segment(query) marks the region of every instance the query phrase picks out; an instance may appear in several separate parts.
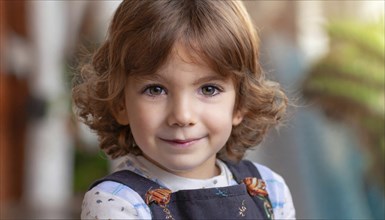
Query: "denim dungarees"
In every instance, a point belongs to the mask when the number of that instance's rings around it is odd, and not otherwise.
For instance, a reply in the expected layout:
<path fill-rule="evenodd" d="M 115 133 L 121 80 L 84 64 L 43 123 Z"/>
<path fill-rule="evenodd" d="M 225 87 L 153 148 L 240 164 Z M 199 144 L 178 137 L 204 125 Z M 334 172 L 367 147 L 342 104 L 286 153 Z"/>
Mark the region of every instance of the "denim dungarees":
<path fill-rule="evenodd" d="M 115 172 L 95 182 L 90 189 L 103 181 L 113 181 L 121 183 L 129 187 L 138 193 L 149 206 L 151 213 L 153 219 L 273 219 L 273 212 L 271 204 L 267 194 L 259 193 L 257 186 L 257 193 L 253 193 L 248 184 L 245 184 L 244 179 L 250 177 L 256 177 L 248 179 L 252 182 L 264 185 L 259 172 L 252 162 L 244 160 L 237 163 L 228 162 L 224 161 L 229 168 L 238 184 L 233 186 L 201 189 L 189 190 L 181 190 L 173 193 L 155 182 L 139 175 L 131 171 L 125 170 Z M 253 186 L 259 185 L 255 183 Z"/>

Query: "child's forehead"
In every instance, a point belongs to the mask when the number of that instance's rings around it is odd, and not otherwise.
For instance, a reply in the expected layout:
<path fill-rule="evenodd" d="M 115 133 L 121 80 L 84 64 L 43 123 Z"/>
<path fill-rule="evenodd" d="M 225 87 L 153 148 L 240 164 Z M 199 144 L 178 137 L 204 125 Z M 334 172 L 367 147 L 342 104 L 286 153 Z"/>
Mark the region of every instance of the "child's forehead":
<path fill-rule="evenodd" d="M 230 75 L 222 73 L 216 70 L 211 64 L 209 59 L 204 59 L 205 56 L 196 50 L 191 50 L 187 47 L 180 44 L 175 46 L 174 46 L 172 50 L 166 60 L 165 63 L 155 70 L 154 72 L 145 74 L 136 74 L 134 78 L 138 80 L 149 80 L 147 79 L 155 80 L 164 81 L 163 77 L 172 74 L 174 74 L 178 71 L 183 71 L 190 72 L 194 73 L 194 77 L 199 78 L 204 78 L 207 80 L 222 80 L 226 81 Z"/>

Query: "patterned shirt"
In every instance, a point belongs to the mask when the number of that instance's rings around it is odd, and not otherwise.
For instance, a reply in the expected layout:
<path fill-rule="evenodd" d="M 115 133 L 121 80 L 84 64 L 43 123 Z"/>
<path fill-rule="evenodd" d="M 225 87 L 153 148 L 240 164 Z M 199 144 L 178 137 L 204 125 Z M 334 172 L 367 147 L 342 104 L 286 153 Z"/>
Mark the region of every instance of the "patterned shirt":
<path fill-rule="evenodd" d="M 86 193 L 82 205 L 81 219 L 151 219 L 151 211 L 140 195 L 127 186 L 113 181 L 106 181 L 99 184 Z M 219 160 L 215 161 L 220 170 L 220 175 L 205 180 L 180 177 L 166 171 L 158 167 L 144 158 L 145 157 L 129 155 L 117 170 L 129 170 L 154 181 L 160 185 L 171 190 L 173 193 L 179 190 L 221 187 L 231 186 L 238 184 L 234 179 L 232 174 L 226 164 Z M 274 215 L 276 219 L 295 219 L 295 211 L 290 192 L 283 178 L 268 168 L 260 164 L 254 163 L 266 183 L 269 197 L 273 207 Z"/>

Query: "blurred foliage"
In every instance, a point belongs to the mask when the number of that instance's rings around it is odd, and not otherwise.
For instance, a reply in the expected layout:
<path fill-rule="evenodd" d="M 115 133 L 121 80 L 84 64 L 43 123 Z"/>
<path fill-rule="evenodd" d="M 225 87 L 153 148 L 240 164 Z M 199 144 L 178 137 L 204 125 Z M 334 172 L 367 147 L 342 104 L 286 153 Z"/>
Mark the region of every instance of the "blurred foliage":
<path fill-rule="evenodd" d="M 385 141 L 384 137 L 385 131 L 384 127 L 385 121 L 384 87 L 385 67 L 384 21 L 382 18 L 380 22 L 374 23 L 366 23 L 354 21 L 337 21 L 331 22 L 326 26 L 330 39 L 330 52 L 318 62 L 310 69 L 309 74 L 303 85 L 303 92 L 306 99 L 314 101 L 320 105 L 327 115 L 335 119 L 341 120 L 356 128 L 364 146 L 368 156 L 369 166 L 369 176 L 372 178 L 384 188 L 384 167 Z"/>
<path fill-rule="evenodd" d="M 90 152 L 82 148 L 77 147 L 75 153 L 75 158 L 74 181 L 74 189 L 75 193 L 82 193 L 86 192 L 92 183 L 98 179 L 101 178 L 107 174 L 109 167 L 107 159 L 102 159 L 100 151 L 94 151 Z"/>

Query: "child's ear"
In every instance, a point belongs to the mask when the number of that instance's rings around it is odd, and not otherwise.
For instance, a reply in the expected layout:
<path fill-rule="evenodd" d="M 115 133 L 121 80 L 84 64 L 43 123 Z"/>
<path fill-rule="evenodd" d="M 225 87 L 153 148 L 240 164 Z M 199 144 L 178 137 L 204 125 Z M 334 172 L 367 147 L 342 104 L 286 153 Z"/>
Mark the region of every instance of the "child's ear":
<path fill-rule="evenodd" d="M 117 122 L 122 125 L 127 125 L 129 124 L 128 113 L 126 108 L 124 104 L 123 104 L 120 106 L 116 109 L 115 108 L 114 116 Z"/>
<path fill-rule="evenodd" d="M 239 125 L 242 121 L 244 117 L 245 113 L 244 111 L 240 110 L 236 110 L 233 115 L 233 118 L 232 122 L 233 126 L 235 126 Z"/>

